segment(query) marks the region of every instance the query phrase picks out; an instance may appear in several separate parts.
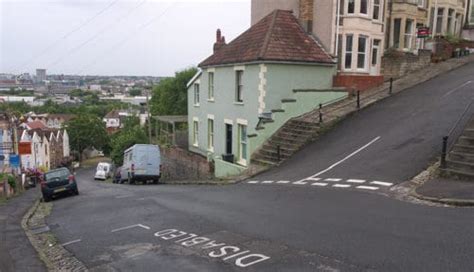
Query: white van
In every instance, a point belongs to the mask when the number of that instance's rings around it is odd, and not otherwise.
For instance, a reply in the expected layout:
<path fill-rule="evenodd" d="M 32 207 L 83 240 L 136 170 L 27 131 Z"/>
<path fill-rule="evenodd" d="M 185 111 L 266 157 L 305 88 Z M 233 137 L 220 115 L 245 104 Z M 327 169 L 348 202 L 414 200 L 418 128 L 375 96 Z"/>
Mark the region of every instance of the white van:
<path fill-rule="evenodd" d="M 131 184 L 133 184 L 137 181 L 144 181 L 142 182 L 152 181 L 156 184 L 158 183 L 161 176 L 161 163 L 160 150 L 157 145 L 141 144 L 137 144 L 127 149 L 124 153 L 124 159 L 123 165 L 121 169 L 121 182 L 127 181 Z"/>
<path fill-rule="evenodd" d="M 113 172 L 112 165 L 111 163 L 104 162 L 100 162 L 97 166 L 96 172 L 94 178 L 96 180 L 100 179 L 101 180 L 105 180 L 111 176 Z"/>

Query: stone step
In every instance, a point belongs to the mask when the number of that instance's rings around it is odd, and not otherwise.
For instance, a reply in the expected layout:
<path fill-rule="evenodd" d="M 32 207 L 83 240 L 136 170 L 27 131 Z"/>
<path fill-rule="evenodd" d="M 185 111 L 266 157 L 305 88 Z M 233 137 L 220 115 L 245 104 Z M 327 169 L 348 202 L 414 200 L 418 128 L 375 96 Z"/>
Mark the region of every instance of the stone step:
<path fill-rule="evenodd" d="M 290 121 L 290 122 L 284 125 L 284 127 L 289 128 L 291 128 L 303 130 L 314 130 L 320 127 L 319 124 L 315 123 L 305 122 L 297 121 L 299 122 L 294 121 Z"/>
<path fill-rule="evenodd" d="M 444 169 L 442 169 L 442 176 L 450 178 L 454 178 L 453 177 L 464 180 L 474 181 L 474 173 L 466 172 L 454 169 L 448 168 Z"/>
<path fill-rule="evenodd" d="M 474 148 L 474 138 L 463 136 L 459 137 L 459 138 L 457 142 L 457 144 L 468 146 L 473 146 Z"/>
<path fill-rule="evenodd" d="M 263 156 L 271 158 L 270 157 L 277 159 L 278 159 L 278 155 L 277 150 L 268 150 L 262 149 L 258 152 Z M 286 152 L 280 151 L 280 157 L 281 159 L 290 157 L 293 154 L 290 152 Z"/>
<path fill-rule="evenodd" d="M 448 159 L 456 161 L 466 162 L 470 163 L 474 163 L 474 153 L 470 153 L 454 152 L 450 152 L 448 155 Z"/>
<path fill-rule="evenodd" d="M 279 162 L 276 160 L 271 159 L 273 158 L 267 158 L 263 156 L 257 156 L 251 159 L 252 163 L 254 163 L 266 166 L 268 165 L 272 166 L 273 165 L 277 165 Z"/>
<path fill-rule="evenodd" d="M 298 134 L 306 135 L 312 135 L 318 130 L 316 129 L 302 129 L 291 127 L 283 127 L 282 129 L 277 132 L 277 133 L 282 132 L 288 134 L 300 135 Z"/>
<path fill-rule="evenodd" d="M 467 128 L 463 131 L 462 136 L 473 138 L 474 138 L 474 128 Z"/>
<path fill-rule="evenodd" d="M 465 153 L 469 153 L 474 154 L 474 146 L 464 145 L 459 144 L 455 144 L 452 151 L 456 152 Z"/>
<path fill-rule="evenodd" d="M 454 169 L 452 170 L 457 170 L 468 173 L 472 173 L 474 176 L 474 163 L 465 162 L 461 161 L 457 161 L 449 159 L 448 160 L 447 158 L 446 163 L 447 168 Z"/>
<path fill-rule="evenodd" d="M 294 125 L 308 127 L 318 127 L 321 125 L 318 123 L 311 122 L 300 120 L 291 120 L 289 124 Z"/>
<path fill-rule="evenodd" d="M 281 152 L 292 153 L 293 153 L 298 150 L 300 146 L 298 145 L 287 144 L 285 145 L 281 145 L 280 148 Z M 262 146 L 262 150 L 272 151 L 277 149 L 277 146 L 267 142 Z"/>
<path fill-rule="evenodd" d="M 288 143 L 290 144 L 299 145 L 303 145 L 308 141 L 308 137 L 286 137 L 283 135 L 278 134 L 273 136 L 269 139 L 270 144 L 271 143 L 277 145 L 283 145 Z"/>

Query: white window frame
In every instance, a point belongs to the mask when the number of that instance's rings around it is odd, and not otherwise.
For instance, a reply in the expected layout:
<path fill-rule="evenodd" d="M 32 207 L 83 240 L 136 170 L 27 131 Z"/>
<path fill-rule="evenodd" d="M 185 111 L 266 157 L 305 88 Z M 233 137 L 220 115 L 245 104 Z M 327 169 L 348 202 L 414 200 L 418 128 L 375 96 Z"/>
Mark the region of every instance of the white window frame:
<path fill-rule="evenodd" d="M 474 25 L 474 1 L 471 1 L 470 3 L 471 7 L 469 7 L 469 21 L 468 19 L 469 25 Z"/>
<path fill-rule="evenodd" d="M 200 83 L 196 83 L 192 86 L 194 86 L 194 106 L 199 106 L 200 104 Z"/>
<path fill-rule="evenodd" d="M 344 57 L 343 70 L 347 71 L 352 70 L 354 58 L 354 51 L 353 53 L 354 45 L 354 39 L 355 35 L 353 34 L 347 34 L 343 37 L 345 37 L 344 50 Z M 346 67 L 346 59 L 348 54 L 350 54 L 351 58 L 350 66 L 348 67 Z M 348 36 L 349 37 L 351 37 L 352 41 L 350 50 L 348 50 L 347 45 Z"/>
<path fill-rule="evenodd" d="M 214 101 L 214 76 L 215 76 L 214 72 L 209 72 L 208 75 L 208 100 L 210 101 Z"/>
<path fill-rule="evenodd" d="M 358 14 L 362 16 L 368 16 L 366 17 L 370 16 L 370 0 L 357 0 L 359 1 L 355 1 L 359 3 L 358 8 Z M 361 8 L 362 10 L 362 1 L 365 1 L 366 3 L 366 13 L 362 13 Z"/>
<path fill-rule="evenodd" d="M 248 126 L 249 125 L 244 122 L 238 122 L 238 163 L 245 166 L 247 165 L 248 149 Z M 242 133 L 244 126 L 245 128 L 245 137 L 242 137 Z M 245 158 L 244 158 L 242 150 L 245 149 Z"/>
<path fill-rule="evenodd" d="M 415 21 L 412 19 L 406 19 L 405 22 L 404 36 L 404 40 L 403 49 L 410 50 L 412 49 L 414 34 L 415 34 L 414 31 Z M 412 23 L 411 24 L 411 28 L 409 30 L 408 27 L 408 22 Z M 407 30 L 411 31 L 407 33 Z"/>
<path fill-rule="evenodd" d="M 199 147 L 199 119 L 197 118 L 193 118 L 193 146 L 198 147 Z"/>
<path fill-rule="evenodd" d="M 425 8 L 425 0 L 417 0 L 417 4 L 419 8 Z"/>
<path fill-rule="evenodd" d="M 357 71 L 367 71 L 368 69 L 368 63 L 367 59 L 369 46 L 368 45 L 369 37 L 367 36 L 362 35 L 358 35 L 357 39 L 357 43 L 356 62 L 356 67 Z M 362 38 L 366 39 L 365 40 L 365 51 L 363 52 L 359 52 L 359 40 Z M 359 65 L 359 55 L 360 55 L 363 54 L 364 56 L 364 66 L 363 68 L 359 68 L 358 63 Z"/>
<path fill-rule="evenodd" d="M 214 118 L 210 116 L 208 116 L 208 151 L 213 152 L 214 152 L 214 131 L 215 133 L 214 124 Z"/>
<path fill-rule="evenodd" d="M 348 0 L 344 3 L 346 3 L 344 8 L 345 10 L 345 14 L 350 15 L 354 15 L 358 12 L 356 12 L 357 8 L 357 1 L 355 0 Z M 354 9 L 352 13 L 349 13 L 349 2 L 352 1 L 354 2 Z"/>
<path fill-rule="evenodd" d="M 382 7 L 383 1 L 384 0 L 372 0 L 372 18 L 373 20 L 379 22 L 377 21 L 382 21 L 382 13 L 383 5 Z M 375 7 L 378 7 L 378 19 L 374 18 L 375 12 Z M 378 1 L 378 4 L 374 3 L 377 1 Z"/>

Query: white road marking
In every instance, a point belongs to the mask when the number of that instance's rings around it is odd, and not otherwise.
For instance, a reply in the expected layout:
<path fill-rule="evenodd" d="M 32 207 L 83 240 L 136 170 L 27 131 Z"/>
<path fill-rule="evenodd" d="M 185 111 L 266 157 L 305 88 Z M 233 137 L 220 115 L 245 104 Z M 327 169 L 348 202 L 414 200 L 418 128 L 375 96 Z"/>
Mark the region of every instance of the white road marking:
<path fill-rule="evenodd" d="M 343 179 L 337 178 L 329 178 L 325 179 L 325 181 L 336 182 L 338 182 L 342 180 Z"/>
<path fill-rule="evenodd" d="M 472 83 L 472 81 L 468 81 L 463 84 L 451 90 L 442 96 L 442 98 L 446 97 L 452 94 L 458 90 Z"/>
<path fill-rule="evenodd" d="M 265 184 L 270 184 L 274 182 L 275 181 L 263 181 L 260 183 Z"/>
<path fill-rule="evenodd" d="M 298 182 L 293 182 L 294 185 L 303 185 L 307 184 L 307 182 L 301 181 L 296 181 Z"/>
<path fill-rule="evenodd" d="M 358 186 L 355 188 L 359 189 L 370 190 L 376 190 L 380 189 L 378 187 L 370 186 Z"/>
<path fill-rule="evenodd" d="M 120 196 L 117 196 L 114 198 L 119 199 L 125 198 L 132 197 L 132 195 L 124 195 Z"/>
<path fill-rule="evenodd" d="M 328 185 L 328 183 L 315 182 L 315 183 L 310 184 L 313 186 L 318 186 L 323 187 Z"/>
<path fill-rule="evenodd" d="M 255 184 L 259 183 L 259 181 L 248 181 L 249 184 Z"/>
<path fill-rule="evenodd" d="M 70 245 L 76 243 L 81 242 L 81 239 L 77 239 L 77 240 L 70 241 L 62 244 L 60 245 L 65 246 Z"/>
<path fill-rule="evenodd" d="M 276 183 L 281 184 L 287 184 L 291 182 L 289 181 L 279 181 Z"/>
<path fill-rule="evenodd" d="M 321 171 L 309 177 L 310 178 L 315 178 L 331 170 L 340 164 L 344 162 L 362 151 L 382 138 L 379 136 L 378 136 L 371 141 L 365 145 L 356 150 L 352 153 L 347 156 L 341 160 L 335 163 L 324 170 Z M 305 180 L 309 178 L 306 178 L 302 180 Z"/>
<path fill-rule="evenodd" d="M 150 230 L 151 228 L 147 226 L 140 224 L 136 224 L 134 225 L 128 226 L 116 229 L 115 229 L 111 231 L 112 233 L 125 230 L 134 228 L 139 227 L 143 228 L 144 229 Z"/>
<path fill-rule="evenodd" d="M 351 186 L 352 185 L 344 184 L 335 184 L 331 187 L 342 188 L 350 188 Z"/>
<path fill-rule="evenodd" d="M 377 181 L 373 181 L 369 183 L 376 185 L 384 186 L 388 187 L 393 185 L 393 183 L 385 182 Z"/>
<path fill-rule="evenodd" d="M 347 182 L 350 183 L 357 183 L 359 184 L 367 182 L 365 181 L 367 180 L 355 179 L 348 179 Z"/>
<path fill-rule="evenodd" d="M 315 181 L 319 181 L 322 179 L 320 178 L 308 177 L 310 178 L 304 179 L 307 180 Z"/>

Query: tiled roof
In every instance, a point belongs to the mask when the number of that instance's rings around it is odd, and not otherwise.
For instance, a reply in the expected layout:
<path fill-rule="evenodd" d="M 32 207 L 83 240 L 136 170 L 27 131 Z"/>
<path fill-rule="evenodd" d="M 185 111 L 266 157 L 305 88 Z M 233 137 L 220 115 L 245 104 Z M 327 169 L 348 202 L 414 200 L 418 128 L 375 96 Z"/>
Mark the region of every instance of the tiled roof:
<path fill-rule="evenodd" d="M 275 10 L 238 37 L 228 44 L 224 45 L 211 56 L 198 65 L 202 67 L 258 61 L 304 62 L 308 63 L 319 63 L 334 64 L 334 60 L 315 39 L 314 37 L 307 33 L 305 31 L 291 11 L 279 10 Z"/>
<path fill-rule="evenodd" d="M 45 129 L 46 127 L 46 126 L 43 122 L 39 121 L 31 121 L 33 122 L 29 122 L 25 125 L 27 125 L 29 129 Z"/>
<path fill-rule="evenodd" d="M 120 111 L 118 110 L 112 110 L 112 111 L 106 114 L 104 118 L 109 118 L 107 119 L 114 118 L 120 118 Z"/>

